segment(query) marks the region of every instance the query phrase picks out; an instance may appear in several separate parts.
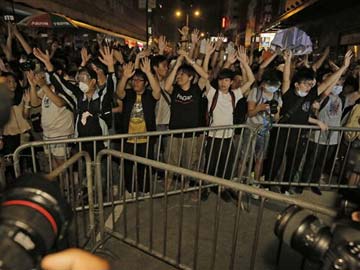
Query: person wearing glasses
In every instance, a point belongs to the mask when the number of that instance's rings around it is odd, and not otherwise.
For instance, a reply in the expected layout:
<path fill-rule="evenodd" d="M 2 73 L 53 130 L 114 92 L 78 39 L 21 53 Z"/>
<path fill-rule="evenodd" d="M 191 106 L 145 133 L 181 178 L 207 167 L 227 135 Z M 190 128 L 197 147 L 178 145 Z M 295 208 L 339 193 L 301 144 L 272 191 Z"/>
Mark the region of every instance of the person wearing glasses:
<path fill-rule="evenodd" d="M 123 75 L 117 87 L 117 94 L 123 103 L 123 125 L 125 133 L 132 134 L 149 132 L 150 131 L 156 131 L 155 110 L 156 104 L 161 95 L 161 91 L 159 83 L 152 72 L 149 59 L 146 57 L 141 60 L 140 69 L 134 69 L 134 63 L 123 64 Z M 145 173 L 146 167 L 141 164 L 137 164 L 137 183 L 133 183 L 132 179 L 133 173 L 133 161 L 125 160 L 124 172 L 125 180 L 125 184 L 127 191 L 131 193 L 135 192 L 149 192 L 149 184 L 150 173 Z M 138 136 L 129 138 L 125 141 L 123 151 L 135 155 L 153 159 L 155 139 L 156 137 Z M 129 79 L 131 79 L 131 89 L 125 89 Z"/>
<path fill-rule="evenodd" d="M 108 71 L 106 83 L 106 87 L 100 88 L 97 85 L 97 75 L 94 70 L 85 66 L 81 67 L 76 77 L 77 84 L 73 84 L 57 74 L 54 70 L 54 66 L 51 62 L 48 51 L 45 53 L 37 48 L 34 49 L 34 54 L 39 60 L 43 62 L 50 76 L 50 80 L 55 89 L 61 93 L 74 104 L 75 118 L 75 137 L 102 136 L 108 135 L 108 129 L 111 123 L 112 108 L 111 103 L 116 84 L 116 80 L 114 72 L 114 68 L 113 51 L 106 47 L 100 48 L 100 55 L 99 60 L 108 67 Z M 103 141 L 96 141 L 96 149 L 94 149 L 94 142 L 82 143 L 82 149 L 88 152 L 92 158 L 96 153 L 105 148 Z"/>

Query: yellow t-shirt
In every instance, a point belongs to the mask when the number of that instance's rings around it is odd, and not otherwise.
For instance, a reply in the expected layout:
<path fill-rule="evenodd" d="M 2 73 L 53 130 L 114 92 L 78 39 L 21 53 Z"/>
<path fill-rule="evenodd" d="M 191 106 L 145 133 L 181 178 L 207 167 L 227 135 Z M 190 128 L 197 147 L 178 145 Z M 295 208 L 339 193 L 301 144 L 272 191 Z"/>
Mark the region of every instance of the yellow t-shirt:
<path fill-rule="evenodd" d="M 136 100 L 133 106 L 130 117 L 128 133 L 131 134 L 138 133 L 142 133 L 146 132 L 146 127 L 143 108 L 142 103 L 142 96 L 137 94 L 136 99 Z M 147 141 L 147 137 L 137 137 L 137 139 L 133 138 L 129 138 L 127 142 L 130 143 L 146 143 Z"/>

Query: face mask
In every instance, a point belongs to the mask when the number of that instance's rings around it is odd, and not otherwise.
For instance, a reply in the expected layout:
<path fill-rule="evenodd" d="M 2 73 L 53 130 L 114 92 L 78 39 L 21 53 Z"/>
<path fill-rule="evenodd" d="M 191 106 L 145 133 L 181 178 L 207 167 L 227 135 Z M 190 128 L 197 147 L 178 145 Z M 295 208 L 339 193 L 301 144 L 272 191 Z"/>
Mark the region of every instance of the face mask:
<path fill-rule="evenodd" d="M 308 92 L 299 91 L 298 89 L 297 93 L 300 97 L 304 97 L 308 95 Z"/>
<path fill-rule="evenodd" d="M 279 88 L 275 86 L 267 86 L 265 89 L 266 91 L 271 93 L 275 93 Z"/>
<path fill-rule="evenodd" d="M 89 87 L 86 83 L 82 82 L 79 82 L 79 87 L 82 92 L 87 93 L 89 91 Z"/>
<path fill-rule="evenodd" d="M 339 95 L 343 90 L 343 86 L 341 85 L 335 85 L 332 89 L 332 93 L 335 95 Z"/>

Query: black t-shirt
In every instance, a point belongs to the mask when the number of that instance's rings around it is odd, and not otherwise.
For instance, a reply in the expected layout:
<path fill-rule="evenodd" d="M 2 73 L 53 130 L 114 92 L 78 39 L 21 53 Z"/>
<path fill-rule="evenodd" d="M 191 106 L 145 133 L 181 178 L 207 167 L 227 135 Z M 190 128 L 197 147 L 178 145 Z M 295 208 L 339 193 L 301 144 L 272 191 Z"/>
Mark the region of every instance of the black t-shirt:
<path fill-rule="evenodd" d="M 188 91 L 184 91 L 177 85 L 175 85 L 171 96 L 171 113 L 169 125 L 169 129 L 177 129 L 194 128 L 199 127 L 200 123 L 200 117 L 201 105 L 200 107 L 201 99 L 201 91 L 197 84 L 193 84 Z"/>
<path fill-rule="evenodd" d="M 152 90 L 147 88 L 143 93 L 141 99 L 144 114 L 144 118 L 146 126 L 146 131 L 156 131 L 155 116 L 155 108 L 157 101 L 152 94 Z M 128 129 L 132 110 L 135 103 L 137 94 L 133 89 L 127 89 L 125 97 L 122 101 L 123 101 L 123 122 L 124 132 L 128 134 Z"/>
<path fill-rule="evenodd" d="M 312 104 L 318 97 L 317 91 L 317 87 L 313 87 L 310 91 L 307 96 L 301 97 L 296 94 L 296 90 L 292 88 L 287 91 L 282 97 L 283 101 L 283 105 L 280 112 L 280 116 L 286 118 L 283 123 L 303 125 L 309 125 L 308 119 L 311 113 L 311 108 Z M 291 114 L 287 120 L 286 114 L 296 106 L 298 107 Z M 298 102 L 301 103 L 297 106 Z"/>

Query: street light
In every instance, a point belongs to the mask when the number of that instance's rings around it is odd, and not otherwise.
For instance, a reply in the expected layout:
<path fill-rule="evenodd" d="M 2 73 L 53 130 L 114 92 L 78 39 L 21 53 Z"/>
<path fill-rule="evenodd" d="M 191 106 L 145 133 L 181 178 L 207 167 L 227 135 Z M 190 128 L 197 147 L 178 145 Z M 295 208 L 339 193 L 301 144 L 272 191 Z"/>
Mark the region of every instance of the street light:
<path fill-rule="evenodd" d="M 182 16 L 182 11 L 180 10 L 176 10 L 175 12 L 175 16 L 179 18 Z M 193 16 L 195 17 L 199 17 L 201 14 L 200 10 L 196 10 L 193 12 Z M 186 26 L 189 27 L 189 12 L 186 12 Z"/>

